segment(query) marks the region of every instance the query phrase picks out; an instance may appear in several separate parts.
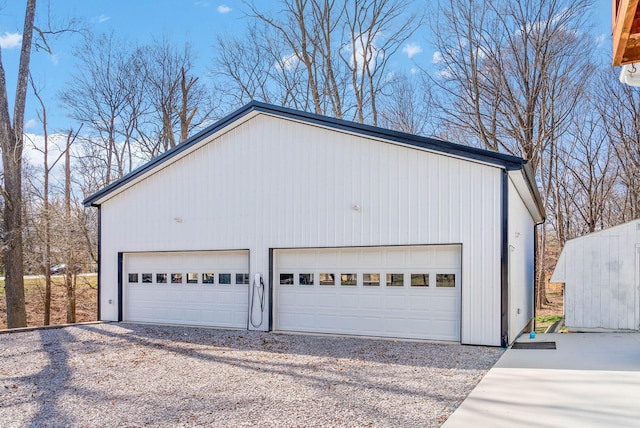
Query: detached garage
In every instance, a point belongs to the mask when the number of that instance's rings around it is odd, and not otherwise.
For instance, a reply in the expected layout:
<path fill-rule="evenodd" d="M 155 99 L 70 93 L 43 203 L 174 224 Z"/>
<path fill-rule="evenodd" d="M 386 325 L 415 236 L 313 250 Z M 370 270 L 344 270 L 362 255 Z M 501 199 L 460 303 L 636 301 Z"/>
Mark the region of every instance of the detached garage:
<path fill-rule="evenodd" d="M 635 220 L 624 224 L 567 241 L 560 255 L 550 281 L 565 284 L 564 308 L 565 312 L 565 324 L 570 331 L 640 330 L 640 220 Z"/>
<path fill-rule="evenodd" d="M 103 320 L 160 323 L 286 331 L 455 341 L 467 344 L 506 346 L 533 320 L 534 252 L 535 226 L 544 220 L 544 212 L 532 172 L 524 160 L 516 157 L 260 103 L 254 101 L 85 200 L 85 205 L 99 208 L 99 318 Z"/>

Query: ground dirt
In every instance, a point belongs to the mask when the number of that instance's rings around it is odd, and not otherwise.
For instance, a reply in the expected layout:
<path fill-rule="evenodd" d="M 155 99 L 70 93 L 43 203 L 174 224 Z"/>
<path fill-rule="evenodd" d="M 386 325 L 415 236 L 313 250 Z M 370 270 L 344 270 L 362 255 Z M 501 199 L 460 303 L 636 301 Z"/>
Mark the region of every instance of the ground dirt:
<path fill-rule="evenodd" d="M 549 326 L 558 319 L 564 316 L 564 309 L 563 305 L 564 295 L 563 284 L 548 283 L 547 288 L 547 299 L 549 303 L 541 308 L 536 310 L 536 332 L 544 332 L 548 326 Z"/>
<path fill-rule="evenodd" d="M 77 276 L 76 281 L 76 322 L 96 321 L 97 317 L 97 297 L 96 276 Z M 27 314 L 27 322 L 29 327 L 43 325 L 44 311 L 44 278 L 25 279 L 25 295 Z M 64 285 L 64 277 L 57 276 L 52 278 L 51 325 L 66 324 L 66 289 Z M 4 288 L 4 281 L 0 281 L 0 329 L 6 329 L 6 304 Z"/>

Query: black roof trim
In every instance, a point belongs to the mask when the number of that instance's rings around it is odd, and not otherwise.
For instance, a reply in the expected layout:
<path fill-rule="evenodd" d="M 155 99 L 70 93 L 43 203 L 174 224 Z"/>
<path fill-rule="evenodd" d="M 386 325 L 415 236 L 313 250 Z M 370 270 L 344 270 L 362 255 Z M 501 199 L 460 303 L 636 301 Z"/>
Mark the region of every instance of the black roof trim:
<path fill-rule="evenodd" d="M 463 145 L 428 137 L 424 137 L 334 118 L 255 101 L 252 101 L 234 112 L 143 165 L 86 198 L 83 202 L 84 206 L 95 205 L 95 202 L 134 179 L 140 176 L 159 165 L 244 116 L 254 111 L 283 117 L 371 137 L 385 139 L 399 143 L 479 161 L 485 162 L 501 166 L 508 170 L 521 170 L 527 162 L 523 158 Z"/>

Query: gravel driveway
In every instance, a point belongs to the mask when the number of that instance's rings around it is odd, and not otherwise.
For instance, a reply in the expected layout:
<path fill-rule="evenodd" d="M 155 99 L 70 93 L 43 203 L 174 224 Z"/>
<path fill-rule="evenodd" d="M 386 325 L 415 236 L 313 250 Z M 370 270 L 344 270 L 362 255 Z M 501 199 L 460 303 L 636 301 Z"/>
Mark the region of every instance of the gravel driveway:
<path fill-rule="evenodd" d="M 111 426 L 257 426 L 265 427 L 330 426 L 440 426 L 464 399 L 502 354 L 502 349 L 473 346 L 336 337 L 289 335 L 243 331 L 128 324 L 87 325 L 0 335 L 0 426 L 5 427 L 75 426 L 84 427 Z"/>

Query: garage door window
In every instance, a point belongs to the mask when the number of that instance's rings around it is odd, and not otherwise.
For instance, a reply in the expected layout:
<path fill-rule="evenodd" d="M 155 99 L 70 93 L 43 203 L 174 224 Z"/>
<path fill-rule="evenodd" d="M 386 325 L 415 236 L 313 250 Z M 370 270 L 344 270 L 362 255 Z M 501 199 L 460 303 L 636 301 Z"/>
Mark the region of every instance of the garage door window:
<path fill-rule="evenodd" d="M 387 274 L 386 277 L 386 285 L 389 286 L 397 286 L 401 287 L 404 286 L 404 274 Z"/>
<path fill-rule="evenodd" d="M 341 274 L 341 285 L 344 286 L 356 286 L 357 284 L 357 274 L 351 273 L 347 274 Z"/>
<path fill-rule="evenodd" d="M 411 274 L 411 286 L 414 287 L 428 287 L 429 285 L 429 274 L 424 273 L 426 274 Z"/>
<path fill-rule="evenodd" d="M 231 274 L 229 273 L 222 273 L 218 275 L 219 280 L 219 284 L 224 285 L 230 285 L 231 283 Z"/>
<path fill-rule="evenodd" d="M 190 284 L 197 284 L 198 282 L 198 274 L 196 273 L 188 273 L 187 276 L 187 283 Z"/>
<path fill-rule="evenodd" d="M 136 273 L 130 273 L 128 276 L 128 282 L 131 283 L 137 283 L 138 281 L 138 274 Z"/>
<path fill-rule="evenodd" d="M 455 287 L 455 274 L 437 274 L 436 277 L 436 287 L 451 287 L 449 288 Z"/>
<path fill-rule="evenodd" d="M 280 284 L 283 285 L 292 285 L 294 282 L 294 275 L 289 273 L 283 273 L 285 274 L 280 274 Z"/>
<path fill-rule="evenodd" d="M 367 273 L 363 274 L 363 285 L 366 286 L 379 286 L 380 284 L 380 274 L 376 274 Z"/>
<path fill-rule="evenodd" d="M 181 284 L 182 282 L 182 273 L 172 273 L 171 276 L 171 283 L 174 284 Z"/>
<path fill-rule="evenodd" d="M 236 274 L 236 284 L 249 284 L 249 275 L 245 273 L 241 273 L 243 274 Z"/>
<path fill-rule="evenodd" d="M 212 273 L 203 273 L 202 276 L 202 283 L 205 284 L 214 284 L 215 275 Z"/>
<path fill-rule="evenodd" d="M 312 273 L 302 273 L 300 274 L 299 275 L 299 285 L 313 285 L 314 283 L 314 274 Z"/>
<path fill-rule="evenodd" d="M 335 278 L 334 274 L 326 273 L 323 273 L 319 274 L 320 281 L 320 285 L 324 285 L 331 286 L 335 285 Z"/>
<path fill-rule="evenodd" d="M 143 273 L 142 276 L 142 283 L 151 283 L 153 282 L 152 277 L 153 279 L 153 275 L 150 273 Z"/>
<path fill-rule="evenodd" d="M 166 283 L 167 281 L 167 274 L 165 273 L 159 273 L 157 274 L 156 275 L 156 283 Z"/>

